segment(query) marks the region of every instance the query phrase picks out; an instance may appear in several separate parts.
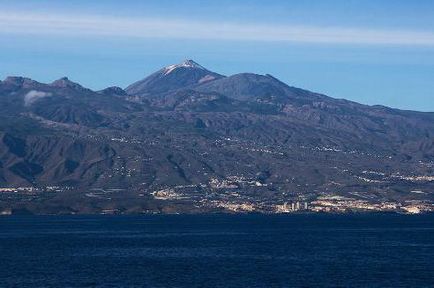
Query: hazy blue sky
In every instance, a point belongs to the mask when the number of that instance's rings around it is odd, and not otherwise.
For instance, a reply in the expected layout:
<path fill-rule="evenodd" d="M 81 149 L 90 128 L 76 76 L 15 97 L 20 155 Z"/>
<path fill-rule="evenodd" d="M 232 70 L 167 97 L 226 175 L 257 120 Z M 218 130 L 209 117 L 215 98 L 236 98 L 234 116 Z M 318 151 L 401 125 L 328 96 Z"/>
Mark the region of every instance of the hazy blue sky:
<path fill-rule="evenodd" d="M 120 1 L 56 0 L 10 1 L 0 0 L 0 79 L 10 75 L 23 75 L 42 82 L 50 82 L 65 75 L 85 86 L 95 89 L 116 85 L 123 87 L 166 65 L 192 59 L 211 70 L 228 75 L 241 72 L 269 73 L 291 85 L 326 94 L 338 98 L 344 98 L 368 104 L 379 104 L 406 109 L 434 111 L 434 1 L 380 0 L 257 1 L 237 0 L 201 1 L 197 0 L 177 1 L 147 1 L 125 0 Z"/>

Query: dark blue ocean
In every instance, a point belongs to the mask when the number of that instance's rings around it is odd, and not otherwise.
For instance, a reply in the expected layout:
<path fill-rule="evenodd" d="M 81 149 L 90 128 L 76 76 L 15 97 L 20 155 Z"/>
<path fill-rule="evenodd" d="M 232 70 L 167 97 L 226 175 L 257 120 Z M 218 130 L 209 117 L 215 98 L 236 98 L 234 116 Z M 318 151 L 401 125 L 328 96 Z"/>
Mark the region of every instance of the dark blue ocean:
<path fill-rule="evenodd" d="M 0 217 L 0 287 L 434 287 L 434 215 L 409 216 L 384 214 L 368 215 L 315 215 L 210 215 L 188 216 L 184 215 L 152 216 L 12 216 Z"/>

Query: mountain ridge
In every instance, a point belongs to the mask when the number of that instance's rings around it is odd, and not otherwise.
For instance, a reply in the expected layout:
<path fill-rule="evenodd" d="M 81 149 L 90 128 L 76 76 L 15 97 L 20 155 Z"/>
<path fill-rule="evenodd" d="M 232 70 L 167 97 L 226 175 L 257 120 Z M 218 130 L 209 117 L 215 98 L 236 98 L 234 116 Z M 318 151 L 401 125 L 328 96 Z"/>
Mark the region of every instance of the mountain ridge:
<path fill-rule="evenodd" d="M 22 192 L 8 196 L 0 193 L 0 209 L 23 207 L 31 212 L 98 213 L 105 209 L 124 211 L 184 212 L 199 211 L 225 211 L 239 207 L 253 207 L 254 211 L 270 211 L 288 201 L 322 202 L 321 197 L 342 197 L 377 207 L 378 203 L 394 203 L 400 207 L 414 201 L 425 207 L 433 202 L 434 180 L 434 113 L 401 110 L 380 106 L 371 106 L 332 97 L 290 86 L 271 76 L 246 73 L 224 76 L 210 71 L 193 61 L 189 60 L 164 67 L 138 83 L 138 90 L 115 87 L 94 91 L 63 77 L 47 85 L 24 77 L 10 77 L 0 82 L 0 185 L 7 187 L 35 187 L 40 193 L 35 195 Z M 56 193 L 50 195 L 46 187 L 60 187 Z M 207 74 L 216 77 L 198 84 Z"/>

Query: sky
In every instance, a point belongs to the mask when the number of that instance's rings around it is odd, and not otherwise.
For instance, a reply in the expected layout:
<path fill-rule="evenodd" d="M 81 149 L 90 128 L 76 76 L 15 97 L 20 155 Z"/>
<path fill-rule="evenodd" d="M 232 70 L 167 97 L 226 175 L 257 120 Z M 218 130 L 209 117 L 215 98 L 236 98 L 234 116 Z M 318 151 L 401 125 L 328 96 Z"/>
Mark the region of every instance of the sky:
<path fill-rule="evenodd" d="M 0 0 L 0 80 L 12 75 L 28 77 L 41 82 L 48 82 L 66 76 L 86 87 L 97 90 L 110 86 L 124 87 L 165 66 L 191 59 L 213 71 L 226 75 L 247 72 L 273 75 L 290 85 L 325 94 L 337 98 L 343 98 L 371 105 L 383 105 L 407 110 L 434 111 L 434 0 L 306 0 L 302 1 L 278 0 L 228 0 L 210 1 L 188 0 L 181 1 L 155 0 L 142 1 L 134 0 L 113 1 L 63 0 Z"/>

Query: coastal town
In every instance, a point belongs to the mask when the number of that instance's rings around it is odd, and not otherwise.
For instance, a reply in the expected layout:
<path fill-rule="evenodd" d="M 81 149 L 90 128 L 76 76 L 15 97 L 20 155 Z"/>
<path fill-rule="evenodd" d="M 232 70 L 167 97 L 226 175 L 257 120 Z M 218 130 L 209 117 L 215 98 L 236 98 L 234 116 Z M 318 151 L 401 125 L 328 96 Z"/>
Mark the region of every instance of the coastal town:
<path fill-rule="evenodd" d="M 267 185 L 254 180 L 237 177 L 230 177 L 222 181 L 214 178 L 206 185 L 181 185 L 150 191 L 141 191 L 128 197 L 130 202 L 148 202 L 155 203 L 158 209 L 150 209 L 136 210 L 132 213 L 142 214 L 169 213 L 179 213 L 176 208 L 165 210 L 164 206 L 173 207 L 186 204 L 194 207 L 194 212 L 187 213 L 253 213 L 276 214 L 305 213 L 354 213 L 383 212 L 413 214 L 430 213 L 434 212 L 434 202 L 427 200 L 408 200 L 400 201 L 368 199 L 361 194 L 356 192 L 345 196 L 328 192 L 317 195 L 299 195 L 292 193 L 284 193 L 263 199 L 244 193 L 240 184 L 265 189 Z M 0 215 L 9 215 L 17 213 L 15 208 L 18 202 L 20 207 L 25 207 L 27 203 L 43 202 L 55 198 L 57 194 L 78 192 L 72 187 L 64 186 L 47 186 L 45 187 L 6 187 L 0 188 Z M 94 199 L 108 204 L 105 209 L 104 206 L 91 213 L 108 214 L 128 214 L 132 212 L 112 204 L 129 192 L 125 189 L 101 188 L 93 188 L 84 193 L 84 197 L 90 200 Z M 71 211 L 71 214 L 80 214 L 80 211 Z M 415 194 L 422 193 L 421 191 L 410 191 Z M 43 212 L 34 211 L 38 214 Z"/>

